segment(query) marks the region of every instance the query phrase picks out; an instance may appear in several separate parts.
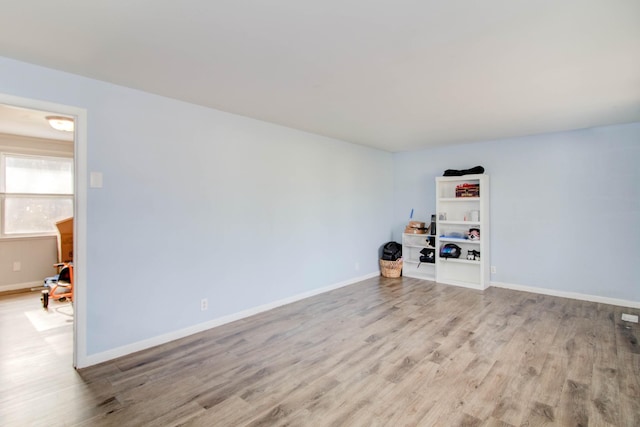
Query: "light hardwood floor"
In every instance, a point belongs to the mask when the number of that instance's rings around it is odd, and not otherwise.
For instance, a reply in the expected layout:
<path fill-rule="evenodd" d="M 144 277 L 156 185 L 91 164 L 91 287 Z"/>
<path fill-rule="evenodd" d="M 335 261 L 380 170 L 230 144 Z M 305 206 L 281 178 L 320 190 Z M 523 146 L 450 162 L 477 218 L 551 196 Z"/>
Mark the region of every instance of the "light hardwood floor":
<path fill-rule="evenodd" d="M 66 325 L 37 333 L 23 312 L 38 306 L 37 294 L 0 297 L 1 345 L 0 426 L 90 426 L 285 426 L 640 426 L 640 327 L 619 320 L 622 312 L 637 314 L 640 310 L 493 288 L 482 292 L 412 279 L 374 278 L 78 372 L 71 369 L 71 327 Z"/>

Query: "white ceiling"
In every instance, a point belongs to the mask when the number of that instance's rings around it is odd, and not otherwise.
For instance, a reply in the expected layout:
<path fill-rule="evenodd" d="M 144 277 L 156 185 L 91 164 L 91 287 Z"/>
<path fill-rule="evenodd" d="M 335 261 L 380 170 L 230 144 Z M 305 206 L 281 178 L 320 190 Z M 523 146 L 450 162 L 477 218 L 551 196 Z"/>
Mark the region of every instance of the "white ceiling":
<path fill-rule="evenodd" d="M 16 135 L 33 137 L 52 140 L 56 140 L 72 142 L 74 136 L 73 132 L 66 132 L 53 129 L 49 124 L 46 118 L 48 116 L 64 116 L 60 113 L 26 109 L 8 105 L 0 104 L 0 134 Z"/>
<path fill-rule="evenodd" d="M 300 129 L 390 151 L 403 151 L 431 146 L 640 121 L 640 0 L 451 0 L 328 0 L 316 1 L 282 0 L 265 1 L 251 0 L 118 0 L 102 1 L 0 0 L 0 55 L 13 58 Z"/>

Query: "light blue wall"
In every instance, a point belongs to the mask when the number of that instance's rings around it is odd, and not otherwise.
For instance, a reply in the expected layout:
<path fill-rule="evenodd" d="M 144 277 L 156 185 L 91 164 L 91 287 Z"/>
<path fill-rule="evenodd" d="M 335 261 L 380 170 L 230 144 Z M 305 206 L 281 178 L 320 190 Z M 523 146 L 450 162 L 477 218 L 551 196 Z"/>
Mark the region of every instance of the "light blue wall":
<path fill-rule="evenodd" d="M 103 189 L 89 189 L 87 228 L 88 259 L 87 272 L 87 355 L 91 355 L 176 331 L 217 318 L 377 272 L 377 248 L 391 238 L 392 154 L 367 148 L 40 67 L 0 58 L 0 93 L 81 107 L 88 111 L 88 170 L 104 173 Z M 209 299 L 209 311 L 200 312 L 200 299 Z"/>
<path fill-rule="evenodd" d="M 640 263 L 640 123 L 445 147 L 394 155 L 395 207 L 393 230 L 395 239 L 399 239 L 412 207 L 416 209 L 416 216 L 426 220 L 435 209 L 435 176 L 441 176 L 445 169 L 463 169 L 479 165 L 484 166 L 491 182 L 491 264 L 497 267 L 497 273 L 492 276 L 492 281 L 515 285 L 528 286 L 639 302 L 640 298 L 640 284 L 637 268 Z"/>
<path fill-rule="evenodd" d="M 640 301 L 635 269 L 640 259 L 639 204 L 640 124 L 635 124 L 448 147 L 408 153 L 391 154 L 8 59 L 0 58 L 0 93 L 82 107 L 88 111 L 88 170 L 104 173 L 104 188 L 88 190 L 87 349 L 88 356 L 176 331 L 234 313 L 376 272 L 378 247 L 393 236 L 398 241 L 411 209 L 415 208 L 414 218 L 427 220 L 435 205 L 434 178 L 448 168 L 467 168 L 481 163 L 491 176 L 492 264 L 498 268 L 493 281 Z M 201 313 L 198 302 L 208 297 L 210 309 Z"/>

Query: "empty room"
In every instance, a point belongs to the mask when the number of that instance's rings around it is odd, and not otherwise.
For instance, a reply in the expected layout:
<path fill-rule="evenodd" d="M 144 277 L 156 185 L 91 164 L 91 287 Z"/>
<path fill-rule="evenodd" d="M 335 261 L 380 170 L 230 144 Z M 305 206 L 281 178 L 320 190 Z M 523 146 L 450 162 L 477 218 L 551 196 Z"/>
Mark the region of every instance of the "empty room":
<path fill-rule="evenodd" d="M 640 256 L 640 2 L 620 0 L 533 2 L 298 1 L 62 2 L 37 1 L 3 2 L 0 20 L 0 425 L 42 426 L 636 426 L 640 425 L 640 282 L 636 276 Z M 51 118 L 71 127 L 51 129 Z"/>

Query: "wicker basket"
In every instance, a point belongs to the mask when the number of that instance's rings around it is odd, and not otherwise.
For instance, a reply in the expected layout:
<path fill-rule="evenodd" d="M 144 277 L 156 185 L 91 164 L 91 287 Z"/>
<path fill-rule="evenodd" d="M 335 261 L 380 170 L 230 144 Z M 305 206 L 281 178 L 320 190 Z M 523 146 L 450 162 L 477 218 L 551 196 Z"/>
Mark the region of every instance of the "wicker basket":
<path fill-rule="evenodd" d="M 383 277 L 396 278 L 400 277 L 403 265 L 402 258 L 395 261 L 389 261 L 380 259 L 379 261 L 380 265 L 381 273 Z"/>

